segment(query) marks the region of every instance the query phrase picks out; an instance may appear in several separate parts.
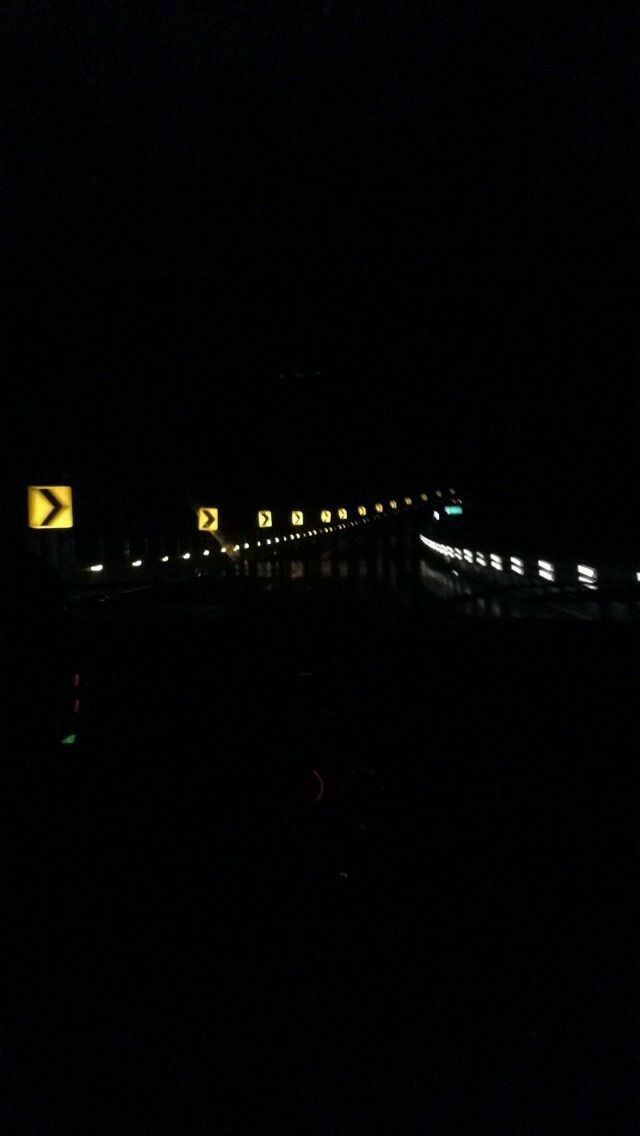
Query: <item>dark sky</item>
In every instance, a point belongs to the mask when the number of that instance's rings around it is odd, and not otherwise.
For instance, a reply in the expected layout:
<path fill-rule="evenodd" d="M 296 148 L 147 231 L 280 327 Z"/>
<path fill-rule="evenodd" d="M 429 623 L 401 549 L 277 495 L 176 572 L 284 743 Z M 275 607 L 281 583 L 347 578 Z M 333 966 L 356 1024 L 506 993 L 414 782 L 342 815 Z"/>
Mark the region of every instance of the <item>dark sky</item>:
<path fill-rule="evenodd" d="M 637 406 L 627 384 L 633 224 L 629 32 L 614 4 L 554 4 L 285 2 L 96 4 L 14 0 L 3 5 L 0 83 L 4 108 L 2 263 L 7 436 L 17 478 L 86 483 L 167 484 L 195 494 L 240 486 L 305 493 L 428 484 L 447 479 L 485 486 L 565 488 L 577 499 L 633 478 L 628 445 L 637 426 Z"/>

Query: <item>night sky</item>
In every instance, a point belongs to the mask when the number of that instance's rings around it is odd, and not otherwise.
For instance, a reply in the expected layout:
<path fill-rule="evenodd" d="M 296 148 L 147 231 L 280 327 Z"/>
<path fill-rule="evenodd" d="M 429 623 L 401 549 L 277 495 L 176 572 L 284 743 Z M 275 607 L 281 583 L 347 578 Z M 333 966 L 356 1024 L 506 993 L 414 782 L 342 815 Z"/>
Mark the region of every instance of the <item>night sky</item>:
<path fill-rule="evenodd" d="M 153 486 L 188 496 L 308 497 L 461 483 L 484 491 L 568 500 L 586 525 L 615 498 L 629 499 L 637 489 L 631 456 L 638 409 L 628 380 L 632 223 L 630 34 L 611 5 L 306 2 L 89 4 L 15 0 L 2 6 L 3 193 L 2 256 L 6 445 L 13 483 L 71 481 L 108 508 L 126 486 L 129 506 Z"/>

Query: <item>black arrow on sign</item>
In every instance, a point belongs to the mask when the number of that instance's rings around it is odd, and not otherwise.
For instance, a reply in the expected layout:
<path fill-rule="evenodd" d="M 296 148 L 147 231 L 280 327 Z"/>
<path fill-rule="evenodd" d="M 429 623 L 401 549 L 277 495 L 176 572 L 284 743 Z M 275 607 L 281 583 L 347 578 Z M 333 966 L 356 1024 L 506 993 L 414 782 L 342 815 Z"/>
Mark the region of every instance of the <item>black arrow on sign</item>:
<path fill-rule="evenodd" d="M 52 506 L 51 510 L 43 520 L 41 524 L 44 527 L 48 526 L 61 510 L 65 508 L 65 505 L 57 499 L 53 493 L 47 488 L 41 488 L 40 491 L 42 494 Z"/>
<path fill-rule="evenodd" d="M 214 524 L 216 519 L 214 514 L 208 509 L 204 509 L 205 515 L 207 517 L 209 524 L 205 525 L 205 528 L 209 527 L 212 524 Z"/>

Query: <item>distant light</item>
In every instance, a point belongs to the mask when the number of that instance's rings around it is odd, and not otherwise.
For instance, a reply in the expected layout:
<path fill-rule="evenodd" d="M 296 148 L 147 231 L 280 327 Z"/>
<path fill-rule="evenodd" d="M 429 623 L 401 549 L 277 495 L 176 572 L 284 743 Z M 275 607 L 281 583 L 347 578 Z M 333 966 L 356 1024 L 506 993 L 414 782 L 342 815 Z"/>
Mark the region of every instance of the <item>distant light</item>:
<path fill-rule="evenodd" d="M 142 566 L 142 560 L 138 559 L 138 560 L 133 561 L 131 566 L 134 567 L 138 567 Z"/>
<path fill-rule="evenodd" d="M 640 571 L 636 572 L 636 581 L 639 582 L 640 582 Z"/>
<path fill-rule="evenodd" d="M 225 553 L 227 552 L 227 548 L 225 546 L 221 546 L 221 550 L 220 548 L 221 553 Z"/>
<path fill-rule="evenodd" d="M 61 740 L 61 744 L 66 745 L 71 745 L 76 742 L 77 736 L 75 733 L 73 733 L 66 736 Z"/>
<path fill-rule="evenodd" d="M 257 547 L 261 547 L 261 541 L 257 541 Z"/>
<path fill-rule="evenodd" d="M 248 549 L 250 546 L 251 545 L 247 542 L 245 542 L 243 546 L 245 548 L 243 549 Z"/>
<path fill-rule="evenodd" d="M 459 505 L 445 505 L 444 510 L 447 515 L 463 515 L 463 507 Z"/>
<path fill-rule="evenodd" d="M 551 582 L 555 582 L 554 574 L 553 572 L 543 568 L 539 568 L 539 576 Z"/>
<path fill-rule="evenodd" d="M 490 554 L 491 565 L 495 570 L 502 571 L 503 569 L 503 564 L 502 557 L 496 554 Z"/>
<path fill-rule="evenodd" d="M 461 550 L 459 548 L 455 548 L 454 550 L 455 558 L 461 560 L 463 559 L 463 555 Z"/>
<path fill-rule="evenodd" d="M 441 490 L 437 490 L 436 492 L 436 496 L 440 498 L 444 495 L 443 494 Z"/>
<path fill-rule="evenodd" d="M 470 563 L 473 563 L 473 555 L 471 551 L 467 549 L 463 550 L 465 562 L 466 561 Z"/>
<path fill-rule="evenodd" d="M 578 565 L 578 578 L 580 584 L 593 590 L 597 589 L 597 572 L 595 569 L 582 565 Z"/>
<path fill-rule="evenodd" d="M 161 557 L 161 562 L 165 563 L 169 561 L 169 556 L 167 555 L 165 555 Z"/>
<path fill-rule="evenodd" d="M 191 556 L 190 552 L 186 552 L 182 554 L 182 558 L 186 560 L 190 559 L 192 557 Z"/>
<path fill-rule="evenodd" d="M 476 560 L 479 565 L 483 567 L 487 566 L 486 558 L 484 554 L 480 552 L 476 552 Z"/>
<path fill-rule="evenodd" d="M 272 542 L 270 538 L 269 539 L 268 537 L 266 541 L 267 545 L 271 545 Z"/>
<path fill-rule="evenodd" d="M 511 556 L 510 561 L 512 567 L 518 567 L 523 568 L 523 563 L 522 559 L 517 557 Z"/>
<path fill-rule="evenodd" d="M 236 552 L 240 550 L 240 545 L 238 544 L 236 544 L 233 549 Z"/>
<path fill-rule="evenodd" d="M 554 572 L 554 568 L 553 564 L 545 560 L 538 560 L 538 566 L 542 569 L 546 570 L 548 572 Z"/>
<path fill-rule="evenodd" d="M 279 539 L 281 538 L 276 537 L 274 538 L 275 542 L 275 543 L 279 543 Z"/>
<path fill-rule="evenodd" d="M 209 549 L 205 549 L 203 553 L 204 556 L 207 557 L 210 555 L 210 551 Z"/>
<path fill-rule="evenodd" d="M 95 573 L 103 571 L 103 564 L 95 564 L 90 566 L 89 570 Z"/>
<path fill-rule="evenodd" d="M 511 570 L 515 573 L 520 575 L 524 575 L 524 568 L 518 565 L 512 564 L 511 566 Z"/>
<path fill-rule="evenodd" d="M 433 518 L 438 522 L 440 518 L 440 514 L 438 510 L 434 510 L 433 513 Z"/>
<path fill-rule="evenodd" d="M 420 493 L 420 496 L 421 500 L 425 502 L 428 501 L 428 494 L 423 492 L 424 493 Z"/>

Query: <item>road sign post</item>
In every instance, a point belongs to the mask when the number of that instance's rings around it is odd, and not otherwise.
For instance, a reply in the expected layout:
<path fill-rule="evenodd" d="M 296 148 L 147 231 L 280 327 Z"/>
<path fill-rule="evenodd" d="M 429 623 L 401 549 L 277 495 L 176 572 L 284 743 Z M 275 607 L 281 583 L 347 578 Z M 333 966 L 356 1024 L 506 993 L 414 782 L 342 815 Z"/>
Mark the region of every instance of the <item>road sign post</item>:
<path fill-rule="evenodd" d="M 54 569 L 64 574 L 75 567 L 76 557 L 75 537 L 72 531 L 74 522 L 73 518 L 72 491 L 71 486 L 27 486 L 28 525 L 31 531 L 30 544 L 35 554 L 43 559 Z M 39 535 L 43 532 L 52 532 L 54 535 L 43 537 Z"/>

